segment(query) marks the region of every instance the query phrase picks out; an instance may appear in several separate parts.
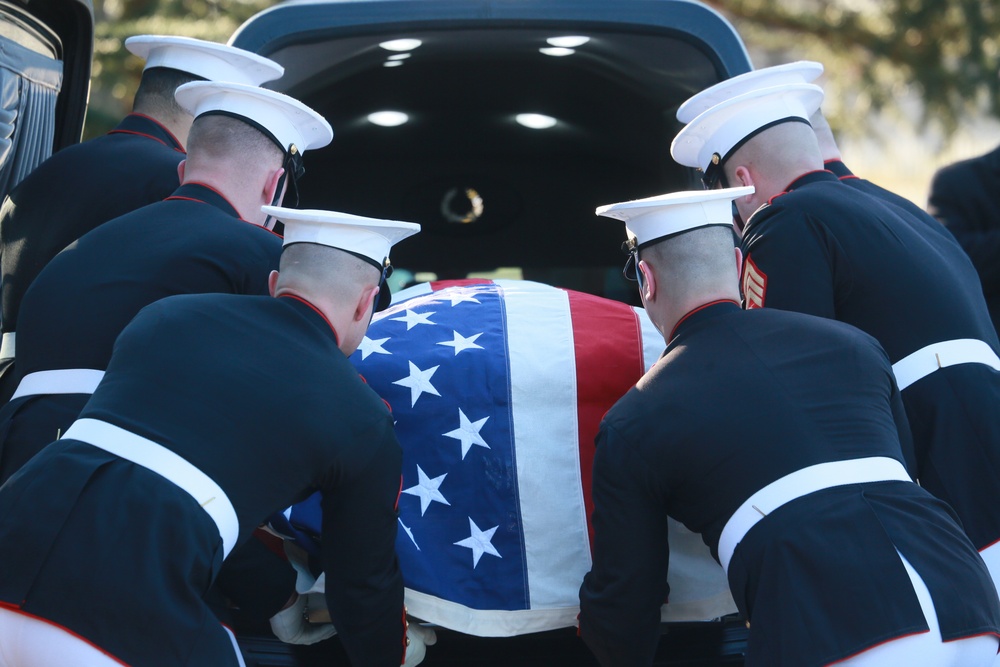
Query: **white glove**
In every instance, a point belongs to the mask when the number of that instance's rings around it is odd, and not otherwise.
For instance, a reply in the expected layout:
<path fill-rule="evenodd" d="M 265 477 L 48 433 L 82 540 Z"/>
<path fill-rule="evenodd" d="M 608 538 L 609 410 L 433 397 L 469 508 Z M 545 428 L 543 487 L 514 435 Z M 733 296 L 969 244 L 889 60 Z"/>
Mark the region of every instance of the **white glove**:
<path fill-rule="evenodd" d="M 432 629 L 412 623 L 408 625 L 407 634 L 408 642 L 406 650 L 405 660 L 402 667 L 415 667 L 421 663 L 424 659 L 426 654 L 426 646 L 436 644 L 436 632 Z"/>
<path fill-rule="evenodd" d="M 297 595 L 295 602 L 270 618 L 270 626 L 275 636 L 283 642 L 294 644 L 312 644 L 331 637 L 337 633 L 333 625 L 328 623 L 320 624 L 309 623 L 306 617 L 307 611 L 307 598 L 303 595 Z"/>

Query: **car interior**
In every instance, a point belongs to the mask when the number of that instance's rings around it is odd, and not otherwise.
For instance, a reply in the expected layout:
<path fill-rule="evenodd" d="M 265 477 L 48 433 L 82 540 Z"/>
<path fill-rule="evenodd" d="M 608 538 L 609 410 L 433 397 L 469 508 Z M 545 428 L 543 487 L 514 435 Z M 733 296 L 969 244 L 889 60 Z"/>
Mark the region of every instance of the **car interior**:
<path fill-rule="evenodd" d="M 285 65 L 285 77 L 268 85 L 294 96 L 324 115 L 335 130 L 331 145 L 306 155 L 299 207 L 339 210 L 359 215 L 419 222 L 423 231 L 393 248 L 394 290 L 413 282 L 473 277 L 519 277 L 638 304 L 636 286 L 622 278 L 624 229 L 620 222 L 594 215 L 600 205 L 700 187 L 699 174 L 672 161 L 669 144 L 681 127 L 673 114 L 688 96 L 726 76 L 720 56 L 681 31 L 615 24 L 536 24 L 510 21 L 480 25 L 385 27 L 314 29 L 300 36 L 289 34 L 257 50 Z"/>

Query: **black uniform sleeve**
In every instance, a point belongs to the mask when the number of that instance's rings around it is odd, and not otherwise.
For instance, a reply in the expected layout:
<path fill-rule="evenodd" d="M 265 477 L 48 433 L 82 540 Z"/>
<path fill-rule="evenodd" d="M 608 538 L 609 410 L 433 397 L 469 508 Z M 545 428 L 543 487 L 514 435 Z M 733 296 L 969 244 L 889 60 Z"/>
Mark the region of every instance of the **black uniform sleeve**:
<path fill-rule="evenodd" d="M 387 417 L 383 427 L 369 441 L 356 443 L 358 447 L 371 448 L 376 452 L 362 474 L 347 482 L 323 489 L 322 509 L 323 523 L 323 563 L 326 576 L 326 595 L 332 621 L 338 632 L 352 665 L 370 667 L 397 667 L 402 663 L 405 652 L 403 585 L 395 549 L 397 526 L 397 504 L 401 486 L 402 453 Z"/>
<path fill-rule="evenodd" d="M 666 510 L 648 474 L 650 467 L 627 443 L 616 442 L 615 432 L 605 424 L 598 435 L 593 470 L 593 510 L 592 523 L 594 532 L 593 567 L 584 579 L 580 592 L 580 635 L 603 667 L 645 666 L 652 663 L 659 637 L 660 608 L 668 599 L 667 575 L 669 556 Z"/>
<path fill-rule="evenodd" d="M 843 271 L 839 277 L 834 275 L 834 266 L 839 261 L 836 251 L 836 240 L 830 237 L 827 228 L 803 212 L 771 206 L 758 213 L 761 219 L 753 221 L 743 242 L 744 265 L 742 282 L 748 307 L 751 300 L 747 287 L 748 277 L 763 289 L 763 306 L 810 314 L 836 320 L 836 297 L 838 287 L 850 289 L 850 284 L 835 284 L 849 272 Z"/>

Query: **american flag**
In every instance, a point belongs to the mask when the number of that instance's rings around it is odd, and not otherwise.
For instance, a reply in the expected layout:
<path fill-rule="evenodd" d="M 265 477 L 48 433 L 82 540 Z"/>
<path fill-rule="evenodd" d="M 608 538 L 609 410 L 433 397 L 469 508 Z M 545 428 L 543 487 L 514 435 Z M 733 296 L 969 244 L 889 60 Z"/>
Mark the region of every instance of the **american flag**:
<path fill-rule="evenodd" d="M 390 404 L 404 455 L 397 549 L 406 586 L 407 606 L 413 617 L 478 636 L 508 636 L 575 625 L 579 586 L 590 565 L 590 479 L 595 437 L 601 417 L 657 359 L 665 344 L 642 310 L 619 302 L 527 281 L 484 281 L 466 280 L 419 284 L 394 295 L 393 306 L 377 315 L 352 360 L 372 388 Z M 697 537 L 678 535 L 678 544 L 690 542 L 675 555 L 672 535 L 672 570 L 691 550 L 697 575 L 692 594 L 700 606 L 691 610 L 700 620 L 732 611 L 721 570 Z M 315 502 L 293 508 L 292 523 L 318 526 Z M 678 592 L 672 578 L 671 606 L 676 609 Z"/>

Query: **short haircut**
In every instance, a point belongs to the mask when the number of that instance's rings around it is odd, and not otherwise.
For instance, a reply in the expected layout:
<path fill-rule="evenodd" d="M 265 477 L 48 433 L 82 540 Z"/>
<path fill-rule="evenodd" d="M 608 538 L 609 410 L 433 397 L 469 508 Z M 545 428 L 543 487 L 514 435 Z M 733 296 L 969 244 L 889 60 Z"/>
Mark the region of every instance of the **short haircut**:
<path fill-rule="evenodd" d="M 254 127 L 234 117 L 224 115 L 208 114 L 196 118 L 191 128 L 188 139 L 188 147 L 189 159 L 198 159 L 203 156 L 209 159 L 237 160 L 241 164 L 249 166 L 260 163 L 280 165 L 284 156 L 283 151 L 268 137 Z"/>
<path fill-rule="evenodd" d="M 718 225 L 694 229 L 643 249 L 640 253 L 640 258 L 649 260 L 656 268 L 657 274 L 663 281 L 664 289 L 683 291 L 696 291 L 709 286 L 725 287 L 736 285 L 738 280 L 735 256 L 735 241 L 731 225 Z"/>
<path fill-rule="evenodd" d="M 185 110 L 177 104 L 174 95 L 177 88 L 186 83 L 205 80 L 205 78 L 182 71 L 165 67 L 150 67 L 143 72 L 140 83 L 134 98 L 133 107 L 135 111 L 152 115 L 166 115 L 173 116 L 187 114 Z"/>
<path fill-rule="evenodd" d="M 342 298 L 348 301 L 357 297 L 366 286 L 376 285 L 380 277 L 379 271 L 373 265 L 350 253 L 324 245 L 312 243 L 295 243 L 284 247 L 280 260 L 279 271 L 279 283 L 307 286 L 314 291 L 323 291 L 335 297 Z"/>

